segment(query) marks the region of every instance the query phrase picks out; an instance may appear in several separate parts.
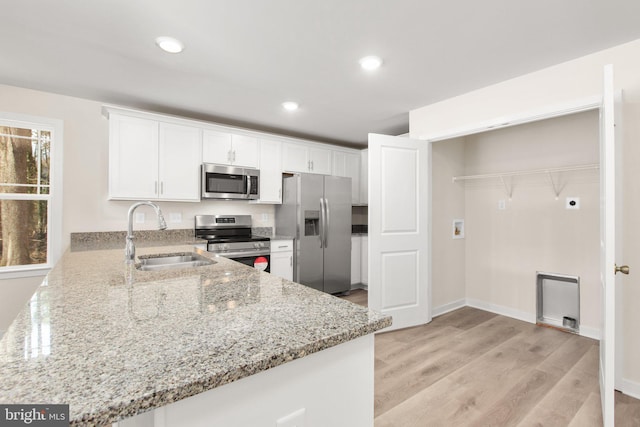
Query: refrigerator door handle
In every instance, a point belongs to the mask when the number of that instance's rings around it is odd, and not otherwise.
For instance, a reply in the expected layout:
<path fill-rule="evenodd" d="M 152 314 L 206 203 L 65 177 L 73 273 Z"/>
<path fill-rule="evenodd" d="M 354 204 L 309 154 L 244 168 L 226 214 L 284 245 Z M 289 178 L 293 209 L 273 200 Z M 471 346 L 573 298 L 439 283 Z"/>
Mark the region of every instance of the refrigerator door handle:
<path fill-rule="evenodd" d="M 324 248 L 324 236 L 326 231 L 325 218 L 325 209 L 324 198 L 320 197 L 320 228 L 319 232 L 320 246 L 322 248 Z"/>
<path fill-rule="evenodd" d="M 330 211 L 329 200 L 325 198 L 325 217 L 324 238 L 324 247 L 327 248 L 328 246 L 328 238 L 330 226 Z"/>

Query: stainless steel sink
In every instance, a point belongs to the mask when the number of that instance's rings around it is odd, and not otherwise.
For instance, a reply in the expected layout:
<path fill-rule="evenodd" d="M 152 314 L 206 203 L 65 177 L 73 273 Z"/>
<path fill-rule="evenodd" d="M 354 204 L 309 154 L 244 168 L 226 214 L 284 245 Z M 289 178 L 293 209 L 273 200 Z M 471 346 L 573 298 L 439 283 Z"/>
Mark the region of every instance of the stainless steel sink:
<path fill-rule="evenodd" d="M 140 263 L 136 265 L 136 269 L 144 271 L 151 271 L 171 269 L 193 268 L 203 266 L 215 264 L 215 261 L 193 252 L 184 252 L 182 253 L 159 254 L 149 255 L 145 255 L 139 256 Z"/>

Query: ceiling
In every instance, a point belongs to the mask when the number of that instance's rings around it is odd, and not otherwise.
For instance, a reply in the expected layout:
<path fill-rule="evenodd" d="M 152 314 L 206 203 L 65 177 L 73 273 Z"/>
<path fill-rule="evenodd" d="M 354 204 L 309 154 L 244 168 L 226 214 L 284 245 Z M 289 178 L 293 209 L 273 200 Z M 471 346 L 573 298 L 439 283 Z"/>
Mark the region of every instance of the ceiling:
<path fill-rule="evenodd" d="M 408 131 L 409 110 L 639 38 L 640 0 L 542 0 L 532 1 L 496 0 L 268 0 L 90 0 L 5 0 L 2 9 L 0 69 L 0 83 L 46 91 L 132 107 L 253 128 L 350 146 L 366 145 L 367 133 L 401 134 Z M 157 36 L 173 36 L 184 42 L 185 50 L 178 55 L 162 52 L 153 42 Z M 361 70 L 357 60 L 372 53 L 383 58 L 383 66 L 374 73 Z M 300 103 L 300 109 L 292 113 L 282 110 L 281 103 L 290 99 Z"/>

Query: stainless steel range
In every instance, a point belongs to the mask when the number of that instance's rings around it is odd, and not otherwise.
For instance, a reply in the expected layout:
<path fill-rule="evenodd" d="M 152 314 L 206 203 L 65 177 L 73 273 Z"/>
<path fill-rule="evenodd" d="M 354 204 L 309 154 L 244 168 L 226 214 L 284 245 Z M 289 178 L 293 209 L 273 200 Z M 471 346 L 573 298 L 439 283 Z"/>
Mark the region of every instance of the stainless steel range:
<path fill-rule="evenodd" d="M 208 241 L 207 248 L 208 252 L 240 262 L 266 272 L 270 272 L 270 237 L 256 236 L 251 234 L 251 215 L 196 215 L 195 220 L 195 236 Z"/>

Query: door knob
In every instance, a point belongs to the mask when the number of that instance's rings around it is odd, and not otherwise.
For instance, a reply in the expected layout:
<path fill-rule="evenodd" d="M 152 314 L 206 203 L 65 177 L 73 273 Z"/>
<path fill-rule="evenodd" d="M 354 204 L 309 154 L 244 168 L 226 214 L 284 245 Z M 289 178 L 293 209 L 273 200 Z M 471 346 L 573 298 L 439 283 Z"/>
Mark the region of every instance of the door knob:
<path fill-rule="evenodd" d="M 627 265 L 619 266 L 615 265 L 615 273 L 622 272 L 623 274 L 628 275 L 630 271 L 629 265 L 628 267 Z"/>

